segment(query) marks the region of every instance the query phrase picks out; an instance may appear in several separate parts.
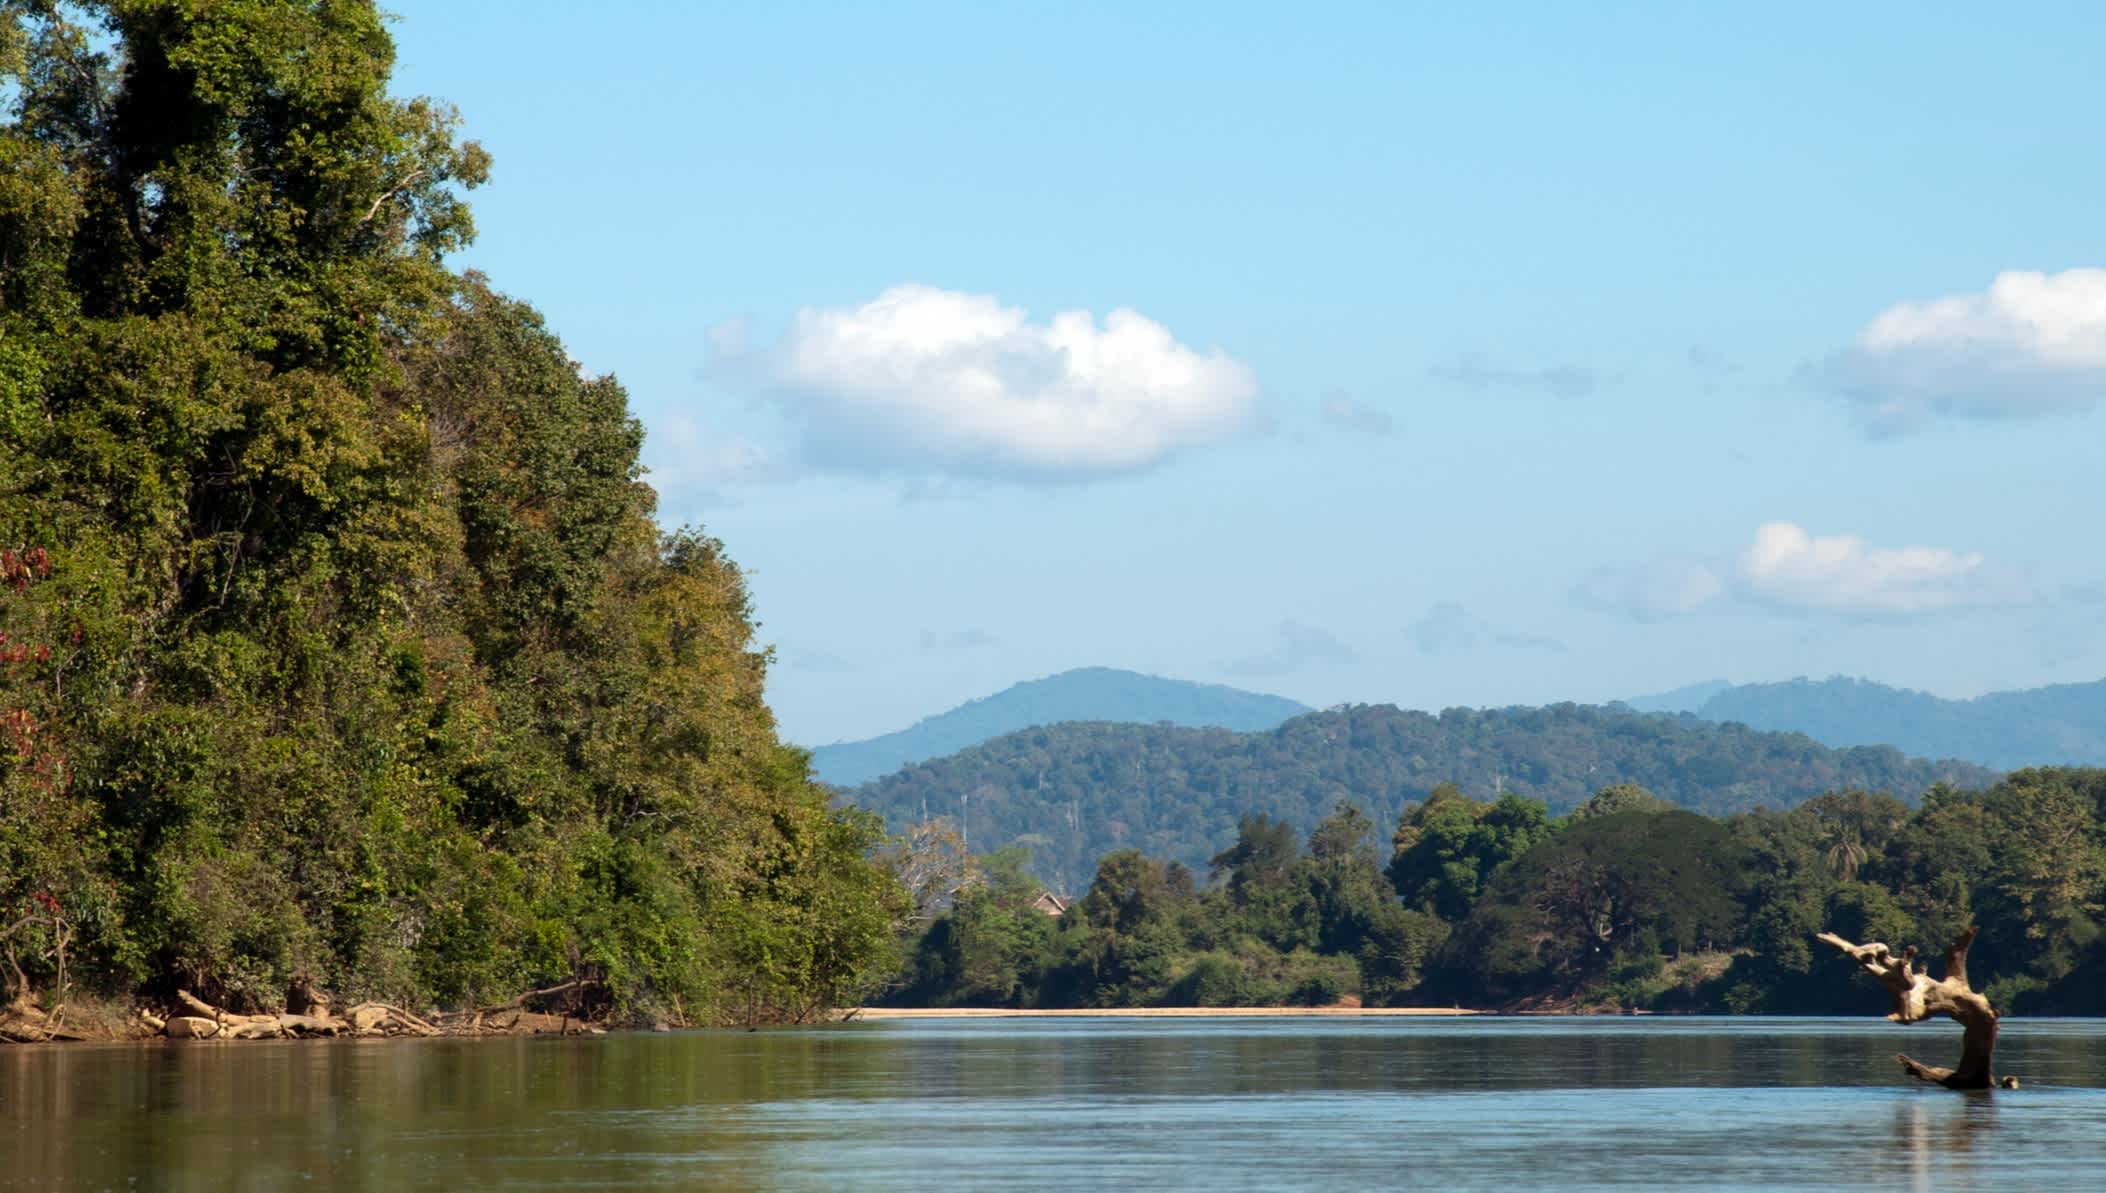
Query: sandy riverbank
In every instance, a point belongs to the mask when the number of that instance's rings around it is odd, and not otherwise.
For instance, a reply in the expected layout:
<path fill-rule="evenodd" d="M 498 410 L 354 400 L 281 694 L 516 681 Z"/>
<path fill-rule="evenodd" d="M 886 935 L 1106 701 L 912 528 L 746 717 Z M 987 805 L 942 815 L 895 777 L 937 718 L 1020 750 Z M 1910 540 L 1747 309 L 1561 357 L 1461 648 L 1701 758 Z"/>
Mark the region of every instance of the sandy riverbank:
<path fill-rule="evenodd" d="M 1277 1007 L 1196 1007 L 1186 1008 L 1017 1009 L 1003 1008 L 857 1008 L 843 1013 L 843 1018 L 874 1020 L 990 1018 L 1058 1018 L 1065 1017 L 1104 1018 L 1370 1017 L 1449 1017 L 1485 1014 L 1489 1012 L 1455 1008 Z"/>

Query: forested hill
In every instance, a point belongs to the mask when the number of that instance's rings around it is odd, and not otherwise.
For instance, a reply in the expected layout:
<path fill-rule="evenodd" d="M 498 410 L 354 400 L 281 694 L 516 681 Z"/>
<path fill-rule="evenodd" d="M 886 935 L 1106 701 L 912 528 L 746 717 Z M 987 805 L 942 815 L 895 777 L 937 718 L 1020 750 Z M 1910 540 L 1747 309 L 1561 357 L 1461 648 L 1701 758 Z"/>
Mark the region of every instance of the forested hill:
<path fill-rule="evenodd" d="M 907 764 L 950 754 L 1003 734 L 1035 726 L 1075 721 L 1099 721 L 1250 730 L 1270 729 L 1311 709 L 1286 698 L 1108 668 L 1077 669 L 1020 684 L 923 720 L 907 729 L 868 740 L 819 747 L 813 751 L 813 769 L 820 780 L 842 786 L 862 783 L 892 773 Z"/>
<path fill-rule="evenodd" d="M 1725 686 L 1696 705 L 1696 715 L 1707 720 L 1740 722 L 1756 728 L 1800 732 L 1833 746 L 1886 743 L 1908 752 L 1954 756 L 2005 769 L 2045 765 L 2106 765 L 2106 680 L 1993 693 L 1969 700 L 1950 700 L 1857 678 Z"/>
<path fill-rule="evenodd" d="M 0 1009 L 189 990 L 231 1010 L 278 1008 L 293 986 L 414 1007 L 480 1005 L 558 983 L 641 1017 L 799 1016 L 855 998 L 887 974 L 900 888 L 868 859 L 876 818 L 833 807 L 769 715 L 743 577 L 717 542 L 693 530 L 662 534 L 638 461 L 643 432 L 612 376 L 585 374 L 531 307 L 446 264 L 473 232 L 463 192 L 483 182 L 490 163 L 443 104 L 391 97 L 387 19 L 370 2 L 119 4 L 0 4 L 0 695 Z"/>
<path fill-rule="evenodd" d="M 1235 839 L 1239 816 L 1265 813 L 1306 833 L 1342 799 L 1362 806 L 1382 825 L 1392 825 L 1402 806 L 1447 781 L 1478 797 L 1506 790 L 1545 801 L 1557 813 L 1612 783 L 1637 783 L 1685 808 L 1713 815 L 1762 806 L 1780 808 L 1824 792 L 1858 787 L 1913 798 L 1937 782 L 1981 788 L 1996 776 L 1970 763 L 1914 760 L 1889 747 L 1834 750 L 1805 737 L 1611 708 L 1569 705 L 1427 714 L 1384 705 L 1346 707 L 1299 717 L 1267 733 L 1077 722 L 1013 733 L 849 791 L 843 798 L 883 814 L 896 829 L 937 814 L 960 818 L 972 849 L 982 853 L 1014 841 L 1031 847 L 1035 872 L 1070 892 L 1086 886 L 1101 854 L 1126 846 L 1203 870 L 1210 856 Z"/>

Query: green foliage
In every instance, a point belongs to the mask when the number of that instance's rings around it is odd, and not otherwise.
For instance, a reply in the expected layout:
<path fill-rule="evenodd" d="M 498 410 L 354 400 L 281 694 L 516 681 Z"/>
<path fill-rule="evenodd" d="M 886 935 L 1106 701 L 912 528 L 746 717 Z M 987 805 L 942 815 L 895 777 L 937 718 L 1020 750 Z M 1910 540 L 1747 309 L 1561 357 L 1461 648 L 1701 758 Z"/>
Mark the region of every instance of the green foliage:
<path fill-rule="evenodd" d="M 1675 805 L 1661 799 L 1637 784 L 1620 783 L 1601 788 L 1569 813 L 1568 819 L 1576 821 L 1626 812 L 1662 812 L 1672 810 Z"/>
<path fill-rule="evenodd" d="M 1542 804 L 1508 793 L 1489 805 L 1471 800 L 1450 784 L 1437 787 L 1424 802 L 1406 809 L 1392 838 L 1393 853 L 1388 870 L 1389 879 L 1404 903 L 1452 921 L 1463 918 L 1480 895 L 1485 880 L 1502 865 L 1528 851 L 1551 834 L 1546 810 Z"/>
<path fill-rule="evenodd" d="M 470 1004 L 572 976 L 600 980 L 614 1004 L 694 1017 L 797 1017 L 859 996 L 891 976 L 904 896 L 867 857 L 882 835 L 875 817 L 833 809 L 768 715 L 743 578 L 715 541 L 689 530 L 661 537 L 636 459 L 642 436 L 617 382 L 583 374 L 532 309 L 443 264 L 474 230 L 462 192 L 483 182 L 489 163 L 446 108 L 385 93 L 393 53 L 377 8 L 357 0 L 110 0 L 78 5 L 0 4 L 0 253 L 0 885 L 0 925 L 39 908 L 8 941 L 33 984 L 163 991 L 180 984 L 236 1007 L 274 1005 L 296 973 L 349 997 Z"/>

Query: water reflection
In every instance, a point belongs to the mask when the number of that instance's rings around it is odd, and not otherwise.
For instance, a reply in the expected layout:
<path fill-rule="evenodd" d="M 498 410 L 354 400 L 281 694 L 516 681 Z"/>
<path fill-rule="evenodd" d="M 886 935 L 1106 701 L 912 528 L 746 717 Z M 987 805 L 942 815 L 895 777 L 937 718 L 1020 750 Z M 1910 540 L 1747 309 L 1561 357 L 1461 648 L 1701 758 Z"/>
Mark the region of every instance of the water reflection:
<path fill-rule="evenodd" d="M 1309 1188 L 1400 1183 L 1503 1189 L 1548 1178 L 1571 1190 L 1625 1187 L 1937 1189 L 2088 1184 L 2083 1158 L 2106 1152 L 2106 1025 L 2072 1022 L 2008 1024 L 1999 1059 L 2028 1080 L 2017 1094 L 1961 1095 L 1905 1081 L 1892 1062 L 1893 1029 L 1877 1021 L 1621 1021 L 1077 1020 L 863 1024 L 823 1030 L 543 1040 L 209 1044 L 105 1048 L 15 1048 L 0 1053 L 0 1188 L 525 1189 L 546 1187 L 925 1188 L 935 1175 L 973 1188 Z"/>

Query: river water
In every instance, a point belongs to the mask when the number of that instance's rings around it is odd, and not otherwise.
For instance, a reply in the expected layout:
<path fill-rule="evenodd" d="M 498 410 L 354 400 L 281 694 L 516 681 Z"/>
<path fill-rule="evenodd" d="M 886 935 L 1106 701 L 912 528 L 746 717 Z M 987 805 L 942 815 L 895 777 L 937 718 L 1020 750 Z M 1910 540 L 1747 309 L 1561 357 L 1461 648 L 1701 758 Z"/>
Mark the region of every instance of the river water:
<path fill-rule="evenodd" d="M 1959 1050 L 1956 1025 L 1891 1026 L 1880 1020 L 1698 1019 L 1308 1019 L 891 1021 L 811 1029 L 539 1039 L 18 1047 L 0 1051 L 0 1189 L 676 1189 L 795 1190 L 1519 1188 L 1886 1189 L 2083 1189 L 2106 1182 L 2106 1021 L 2007 1021 L 1998 1066 L 2025 1081 L 2019 1092 L 1966 1096 L 1906 1081 L 1890 1058 L 1897 1048 L 1946 1064 Z"/>

